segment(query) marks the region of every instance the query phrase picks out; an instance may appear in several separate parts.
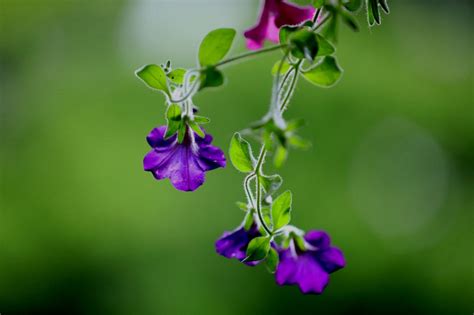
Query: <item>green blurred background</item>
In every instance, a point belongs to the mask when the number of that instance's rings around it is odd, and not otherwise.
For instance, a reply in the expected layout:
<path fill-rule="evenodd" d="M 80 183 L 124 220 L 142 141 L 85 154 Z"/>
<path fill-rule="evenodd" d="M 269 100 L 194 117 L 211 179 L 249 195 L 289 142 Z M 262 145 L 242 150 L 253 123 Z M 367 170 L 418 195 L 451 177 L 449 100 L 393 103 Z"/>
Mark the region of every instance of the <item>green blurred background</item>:
<path fill-rule="evenodd" d="M 392 14 L 384 19 L 382 26 L 355 34 L 343 28 L 338 49 L 339 62 L 345 70 L 343 80 L 333 89 L 319 89 L 301 81 L 286 117 L 305 117 L 308 123 L 301 133 L 314 143 L 309 151 L 292 151 L 288 162 L 282 170 L 284 189 L 291 188 L 294 194 L 294 223 L 305 229 L 325 229 L 332 235 L 334 243 L 345 251 L 348 267 L 334 274 L 324 294 L 320 296 L 303 296 L 296 287 L 278 287 L 262 265 L 252 269 L 214 254 L 214 242 L 224 230 L 234 229 L 243 217 L 234 203 L 244 198 L 241 183 L 244 177 L 231 167 L 208 173 L 206 183 L 194 193 L 176 192 L 168 181 L 156 181 L 142 170 L 142 158 L 149 149 L 144 138 L 153 127 L 164 123 L 162 96 L 147 89 L 133 75 L 134 70 L 143 64 L 165 62 L 169 57 L 175 66 L 193 67 L 199 41 L 210 29 L 227 26 L 242 30 L 254 24 L 259 1 L 245 0 L 159 1 L 1 0 L 0 5 L 0 167 L 0 313 L 123 314 L 469 314 L 474 310 L 473 231 L 474 185 L 474 139 L 472 1 L 391 1 Z M 279 55 L 275 53 L 225 69 L 228 80 L 225 88 L 202 93 L 194 101 L 213 122 L 206 128 L 214 135 L 216 144 L 227 151 L 230 136 L 264 114 L 269 100 L 271 84 L 270 68 Z M 231 53 L 245 52 L 242 35 Z"/>

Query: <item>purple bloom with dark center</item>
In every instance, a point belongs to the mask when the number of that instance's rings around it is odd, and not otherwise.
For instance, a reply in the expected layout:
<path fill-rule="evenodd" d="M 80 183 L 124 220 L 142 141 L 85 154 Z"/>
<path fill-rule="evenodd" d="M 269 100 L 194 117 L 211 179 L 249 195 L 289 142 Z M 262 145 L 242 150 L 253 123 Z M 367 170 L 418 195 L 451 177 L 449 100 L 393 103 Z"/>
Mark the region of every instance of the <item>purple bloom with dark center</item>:
<path fill-rule="evenodd" d="M 186 134 L 182 143 L 178 143 L 176 134 L 167 139 L 163 139 L 166 131 L 166 125 L 153 129 L 147 137 L 147 141 L 153 149 L 144 158 L 143 164 L 145 171 L 150 171 L 157 180 L 168 178 L 176 189 L 183 191 L 194 191 L 205 182 L 205 172 L 220 167 L 225 167 L 226 161 L 224 154 L 219 148 L 211 145 L 212 140 L 212 136 L 206 133 L 204 138 L 202 138 L 188 128 Z"/>
<path fill-rule="evenodd" d="M 345 260 L 342 251 L 335 247 L 330 246 L 330 238 L 328 234 L 323 231 L 309 231 L 304 238 L 306 242 L 307 251 L 301 251 L 293 244 L 287 249 L 280 249 L 279 252 L 280 261 L 276 271 L 276 282 L 280 285 L 290 285 L 297 284 L 303 293 L 310 293 L 321 294 L 329 282 L 329 274 L 345 266 Z"/>
<path fill-rule="evenodd" d="M 266 39 L 276 43 L 279 43 L 279 28 L 284 25 L 296 25 L 308 20 L 312 19 L 315 13 L 315 9 L 310 6 L 303 7 L 296 5 L 287 3 L 282 0 L 265 0 L 263 6 L 258 23 L 253 27 L 245 31 L 244 35 L 247 39 L 247 48 L 253 50 L 260 49 Z"/>
<path fill-rule="evenodd" d="M 246 251 L 249 243 L 252 239 L 261 235 L 256 225 L 254 223 L 251 228 L 247 231 L 243 226 L 239 226 L 236 230 L 230 232 L 226 232 L 217 240 L 215 244 L 216 252 L 221 255 L 225 257 L 230 259 L 234 258 L 240 261 L 246 258 Z M 244 262 L 248 265 L 253 266 L 259 263 L 259 261 L 254 261 L 250 262 Z"/>

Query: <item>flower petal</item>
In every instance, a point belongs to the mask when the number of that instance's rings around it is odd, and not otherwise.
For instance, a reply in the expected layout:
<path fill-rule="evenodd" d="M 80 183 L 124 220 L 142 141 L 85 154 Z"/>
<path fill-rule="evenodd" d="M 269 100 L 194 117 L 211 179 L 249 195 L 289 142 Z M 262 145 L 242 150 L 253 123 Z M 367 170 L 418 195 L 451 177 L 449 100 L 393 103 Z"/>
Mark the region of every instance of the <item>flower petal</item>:
<path fill-rule="evenodd" d="M 291 250 L 285 250 L 280 252 L 280 261 L 275 275 L 277 284 L 282 285 L 288 285 L 297 284 L 303 293 L 310 293 L 321 294 L 329 281 L 329 275 L 312 255 L 312 252 L 306 252 L 295 257 L 291 254 Z"/>
<path fill-rule="evenodd" d="M 199 149 L 199 153 L 198 160 L 200 166 L 204 171 L 208 171 L 220 167 L 226 167 L 226 161 L 225 156 L 221 149 L 215 146 L 207 145 Z"/>
<path fill-rule="evenodd" d="M 283 1 L 278 1 L 277 6 L 278 10 L 276 16 L 275 23 L 278 28 L 284 25 L 296 25 L 308 20 L 312 19 L 315 13 L 315 9 L 311 6 L 307 6 L 303 7 L 293 4 L 287 3 Z"/>
<path fill-rule="evenodd" d="M 305 240 L 311 245 L 318 249 L 325 249 L 329 247 L 330 243 L 330 237 L 325 231 L 319 230 L 311 230 L 305 234 Z"/>
<path fill-rule="evenodd" d="M 168 146 L 172 144 L 175 140 L 176 139 L 176 135 L 173 136 L 166 140 L 164 138 L 167 126 L 161 126 L 156 128 L 155 128 L 151 131 L 147 137 L 147 141 L 151 147 L 159 147 Z"/>
<path fill-rule="evenodd" d="M 242 226 L 231 232 L 226 232 L 217 240 L 215 244 L 216 252 L 221 255 L 227 258 L 234 258 L 239 260 L 243 260 L 246 256 L 246 251 L 250 240 L 260 235 L 255 224 L 247 231 Z M 250 266 L 254 266 L 256 265 L 261 261 L 253 261 L 244 263 Z"/>
<path fill-rule="evenodd" d="M 329 273 L 334 272 L 346 266 L 346 264 L 344 256 L 341 250 L 335 247 L 329 247 L 328 249 L 319 251 L 316 252 L 316 258 L 324 269 Z"/>
<path fill-rule="evenodd" d="M 270 18 L 276 8 L 276 0 L 265 0 L 263 7 L 261 11 L 258 23 L 253 27 L 245 31 L 244 34 L 247 40 L 247 48 L 251 50 L 256 50 L 262 48 L 264 42 L 267 36 L 269 27 L 273 24 L 274 20 Z"/>
<path fill-rule="evenodd" d="M 170 174 L 169 179 L 170 177 L 171 182 L 176 189 L 184 191 L 193 191 L 203 184 L 205 180 L 204 172 L 196 161 L 196 157 L 192 151 L 191 147 L 187 146 L 183 146 L 178 149 L 178 152 L 175 153 L 172 160 L 167 167 Z"/>

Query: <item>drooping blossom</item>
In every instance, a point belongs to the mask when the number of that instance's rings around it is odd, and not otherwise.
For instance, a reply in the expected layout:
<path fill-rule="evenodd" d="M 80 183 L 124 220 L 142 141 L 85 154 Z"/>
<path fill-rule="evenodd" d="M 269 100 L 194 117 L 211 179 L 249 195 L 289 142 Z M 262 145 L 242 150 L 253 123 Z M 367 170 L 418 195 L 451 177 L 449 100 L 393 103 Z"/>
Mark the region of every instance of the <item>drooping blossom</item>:
<path fill-rule="evenodd" d="M 153 149 L 143 159 L 144 170 L 152 173 L 154 177 L 158 180 L 169 178 L 175 188 L 182 191 L 194 191 L 205 182 L 205 172 L 220 167 L 225 167 L 226 161 L 224 154 L 219 148 L 211 145 L 213 137 L 206 133 L 204 138 L 199 137 L 196 133 L 188 128 L 183 141 L 179 143 L 176 135 L 164 140 L 166 126 L 161 126 L 152 130 L 147 137 L 147 141 Z"/>
<path fill-rule="evenodd" d="M 323 231 L 313 231 L 307 232 L 304 238 L 307 246 L 305 251 L 300 250 L 292 243 L 288 249 L 279 249 L 279 256 L 280 260 L 276 272 L 276 282 L 280 285 L 298 285 L 300 289 L 303 293 L 310 293 L 321 294 L 329 282 L 329 274 L 344 267 L 345 261 L 342 251 L 335 247 L 330 246 L 330 238 L 328 234 Z"/>
<path fill-rule="evenodd" d="M 260 15 L 258 23 L 253 27 L 245 31 L 244 34 L 247 40 L 247 48 L 253 50 L 260 49 L 263 45 L 264 41 L 267 40 L 277 43 L 279 42 L 279 28 L 284 25 L 296 25 L 313 18 L 315 11 L 314 7 L 308 6 L 304 7 L 288 3 L 282 0 L 265 0 Z"/>
<path fill-rule="evenodd" d="M 216 252 L 221 255 L 227 258 L 234 259 L 241 261 L 246 258 L 246 252 L 249 242 L 254 238 L 261 235 L 256 225 L 254 223 L 250 229 L 246 230 L 243 226 L 239 226 L 236 230 L 230 232 L 226 232 L 217 240 L 215 244 Z M 244 262 L 248 265 L 253 266 L 259 263 L 257 261 L 250 262 Z"/>

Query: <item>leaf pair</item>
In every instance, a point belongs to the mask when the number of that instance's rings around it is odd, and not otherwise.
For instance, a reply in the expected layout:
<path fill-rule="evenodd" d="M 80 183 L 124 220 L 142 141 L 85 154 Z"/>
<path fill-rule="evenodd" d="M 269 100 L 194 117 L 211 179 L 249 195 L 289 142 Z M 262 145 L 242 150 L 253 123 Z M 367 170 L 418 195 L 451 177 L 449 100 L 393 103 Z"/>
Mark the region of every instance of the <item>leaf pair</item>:
<path fill-rule="evenodd" d="M 236 32 L 234 29 L 224 28 L 220 28 L 212 31 L 206 35 L 200 45 L 198 56 L 199 63 L 202 69 L 200 76 L 200 90 L 209 87 L 218 87 L 224 83 L 224 77 L 221 71 L 220 71 L 215 67 L 228 53 L 232 45 Z"/>
<path fill-rule="evenodd" d="M 288 43 L 290 46 L 290 51 L 293 57 L 300 59 L 305 58 L 312 62 L 315 58 L 333 54 L 335 50 L 334 46 L 321 35 L 316 33 L 309 27 L 305 26 L 301 27 L 287 26 L 283 26 L 280 30 L 279 36 L 280 38 L 280 43 Z"/>
<path fill-rule="evenodd" d="M 387 2 L 387 0 L 366 0 L 367 11 L 368 15 L 368 21 L 370 26 L 372 26 L 376 24 L 380 25 L 381 23 L 381 19 L 380 8 L 387 14 L 391 13 L 390 12 Z"/>

